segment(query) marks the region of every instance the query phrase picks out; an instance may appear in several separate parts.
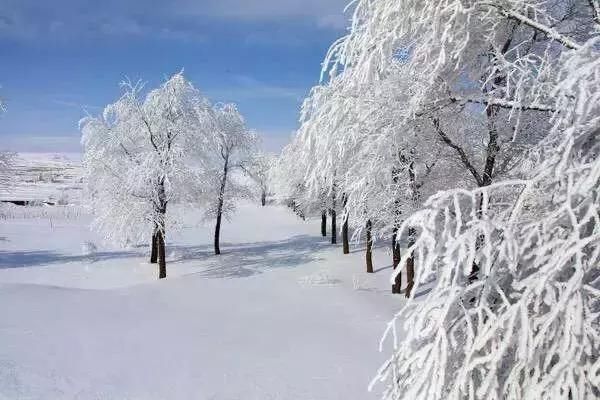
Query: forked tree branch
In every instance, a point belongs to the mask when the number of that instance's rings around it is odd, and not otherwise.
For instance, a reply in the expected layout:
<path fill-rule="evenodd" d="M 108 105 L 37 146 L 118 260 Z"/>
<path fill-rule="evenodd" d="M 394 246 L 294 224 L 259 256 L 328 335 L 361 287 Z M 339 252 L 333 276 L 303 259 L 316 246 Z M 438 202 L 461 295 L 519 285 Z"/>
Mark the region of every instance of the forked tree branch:
<path fill-rule="evenodd" d="M 446 144 L 457 152 L 462 162 L 465 166 L 471 173 L 477 182 L 478 186 L 483 186 L 483 179 L 471 162 L 468 157 L 463 148 L 453 142 L 446 134 L 441 128 L 439 123 L 439 119 L 433 117 L 432 122 L 437 134 L 442 140 Z"/>

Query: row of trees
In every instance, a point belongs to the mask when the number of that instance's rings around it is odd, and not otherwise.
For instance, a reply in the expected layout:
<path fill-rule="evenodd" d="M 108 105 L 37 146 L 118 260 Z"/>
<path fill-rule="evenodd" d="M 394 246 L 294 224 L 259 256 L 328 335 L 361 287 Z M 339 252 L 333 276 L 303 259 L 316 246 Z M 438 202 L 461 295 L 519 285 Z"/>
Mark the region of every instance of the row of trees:
<path fill-rule="evenodd" d="M 388 327 L 392 334 L 392 354 L 375 379 L 387 383 L 384 399 L 546 399 L 551 398 L 586 399 L 600 396 L 600 157 L 600 3 L 595 0 L 359 0 L 355 2 L 350 33 L 333 44 L 324 63 L 323 84 L 314 88 L 302 107 L 301 126 L 292 143 L 284 149 L 277 172 L 280 189 L 302 214 L 327 215 L 341 209 L 343 223 L 354 229 L 354 239 L 367 238 L 367 270 L 372 271 L 370 252 L 373 240 L 388 240 L 392 242 L 393 291 L 400 291 L 402 270 L 406 271 L 405 293 L 409 300 Z M 416 294 L 424 284 L 432 288 L 416 301 Z"/>
<path fill-rule="evenodd" d="M 215 219 L 214 252 L 220 254 L 220 239 L 222 220 L 235 210 L 236 199 L 252 196 L 252 188 L 246 176 L 254 177 L 258 183 L 263 204 L 268 190 L 263 177 L 269 157 L 260 153 L 257 135 L 247 129 L 243 118 L 234 104 L 212 104 L 179 72 L 157 88 L 146 92 L 143 84 L 127 82 L 122 83 L 123 94 L 117 101 L 105 107 L 102 115 L 85 117 L 80 123 L 84 153 L 85 180 L 94 216 L 94 226 L 105 234 L 108 239 L 128 244 L 144 241 L 151 243 L 150 263 L 159 263 L 159 278 L 166 278 L 165 234 L 182 226 L 182 215 L 177 214 L 183 207 L 172 207 L 176 205 L 196 208 L 204 212 L 205 218 Z"/>

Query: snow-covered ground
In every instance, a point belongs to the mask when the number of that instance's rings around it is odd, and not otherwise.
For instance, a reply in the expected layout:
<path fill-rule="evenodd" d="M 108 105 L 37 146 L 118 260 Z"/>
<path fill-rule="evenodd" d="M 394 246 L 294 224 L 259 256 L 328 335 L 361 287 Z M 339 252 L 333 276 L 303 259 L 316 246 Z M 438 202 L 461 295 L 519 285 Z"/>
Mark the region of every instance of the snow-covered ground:
<path fill-rule="evenodd" d="M 0 186 L 0 201 L 18 201 L 56 203 L 81 203 L 82 182 L 81 155 L 76 153 L 19 153 L 15 160 L 14 166 L 8 171 L 9 177 L 0 176 L 0 180 L 4 181 L 7 177 L 11 184 L 7 186 Z"/>
<path fill-rule="evenodd" d="M 378 398 L 377 393 L 367 393 L 367 384 L 386 357 L 378 352 L 379 340 L 386 324 L 404 300 L 389 294 L 389 257 L 382 249 L 375 252 L 376 275 L 364 274 L 364 253 L 358 250 L 347 256 L 319 235 L 319 221 L 302 222 L 283 207 L 245 204 L 223 228 L 222 256 L 212 256 L 212 226 L 199 226 L 193 217 L 182 233 L 168 236 L 168 279 L 156 282 L 156 267 L 147 263 L 147 248 L 119 249 L 108 246 L 88 228 L 89 218 L 78 207 L 11 208 L 0 222 L 0 399 L 245 399 L 344 400 Z"/>

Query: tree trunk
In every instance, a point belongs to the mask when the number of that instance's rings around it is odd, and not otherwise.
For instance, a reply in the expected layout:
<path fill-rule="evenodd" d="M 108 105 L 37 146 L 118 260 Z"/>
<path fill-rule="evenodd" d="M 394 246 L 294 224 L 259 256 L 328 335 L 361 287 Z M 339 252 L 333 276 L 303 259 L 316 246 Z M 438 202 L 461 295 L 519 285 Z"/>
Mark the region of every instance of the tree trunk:
<path fill-rule="evenodd" d="M 366 224 L 366 267 L 367 273 L 372 273 L 374 272 L 373 268 L 372 255 L 372 224 L 371 220 L 368 220 Z"/>
<path fill-rule="evenodd" d="M 399 243 L 397 239 L 398 228 L 394 228 L 392 238 L 392 245 L 393 265 L 393 269 L 396 270 L 400 262 L 401 256 L 400 251 L 400 247 Z M 396 275 L 394 283 L 392 286 L 392 293 L 397 294 L 401 293 L 401 284 L 402 280 L 401 275 L 402 277 L 401 271 L 398 271 L 397 275 Z"/>
<path fill-rule="evenodd" d="M 394 202 L 394 226 L 392 234 L 392 262 L 393 270 L 396 270 L 400 262 L 401 256 L 400 249 L 400 245 L 398 241 L 398 232 L 400 224 L 400 214 L 401 200 L 397 197 Z M 401 293 L 402 276 L 401 271 L 398 271 L 392 286 L 392 293 L 397 294 Z M 392 170 L 392 178 L 393 184 L 397 186 L 399 181 L 399 175 L 402 171 L 395 166 Z M 401 163 L 403 159 L 401 153 L 398 153 L 398 158 Z"/>
<path fill-rule="evenodd" d="M 166 278 L 167 274 L 166 273 L 166 257 L 165 244 L 164 231 L 160 229 L 157 235 L 157 247 L 159 270 L 159 279 Z"/>
<path fill-rule="evenodd" d="M 400 245 L 397 239 L 398 228 L 394 228 L 393 230 L 392 239 L 392 254 L 393 268 L 395 269 L 398 265 L 400 261 L 401 256 L 400 251 Z"/>
<path fill-rule="evenodd" d="M 414 257 L 412 254 L 407 260 L 406 264 L 407 268 L 407 286 L 405 290 L 405 297 L 408 298 L 412 295 L 411 294 L 414 284 Z"/>
<path fill-rule="evenodd" d="M 266 204 L 266 192 L 263 190 L 261 193 L 261 205 L 264 207 Z"/>
<path fill-rule="evenodd" d="M 414 283 L 414 277 L 415 273 L 414 266 L 414 252 L 411 252 L 406 262 L 407 284 L 405 291 L 405 297 L 410 297 Z M 414 205 L 418 204 L 420 195 L 419 194 L 416 178 L 416 172 L 411 153 L 411 159 L 408 170 L 412 200 Z M 414 228 L 410 227 L 408 229 L 408 248 L 412 247 L 415 243 L 416 239 L 416 232 Z"/>
<path fill-rule="evenodd" d="M 405 292 L 405 296 L 406 298 L 410 297 L 414 283 L 415 270 L 414 269 L 414 253 L 411 253 L 410 257 L 408 258 L 406 263 L 407 273 L 407 286 Z M 416 233 L 414 228 L 409 228 L 408 233 L 409 240 L 408 245 L 409 248 L 415 244 L 416 237 Z"/>
<path fill-rule="evenodd" d="M 332 244 L 336 244 L 337 242 L 337 238 L 336 219 L 336 213 L 335 209 L 331 209 L 331 233 L 332 231 L 331 238 L 331 242 Z"/>
<path fill-rule="evenodd" d="M 484 169 L 482 176 L 482 183 L 481 187 L 485 187 L 491 185 L 493 181 L 493 176 L 497 153 L 501 150 L 498 144 L 498 134 L 495 122 L 496 115 L 498 111 L 497 106 L 489 106 L 486 111 L 488 122 L 489 141 L 486 150 L 486 157 Z M 475 262 L 473 262 L 468 279 L 469 283 L 472 283 L 478 280 L 478 275 L 480 270 L 479 265 Z M 483 215 L 483 194 L 481 194 L 478 202 L 477 217 L 482 219 Z M 483 235 L 479 235 L 476 240 L 476 249 L 480 249 L 484 242 L 485 238 Z M 502 84 L 502 79 L 496 78 L 495 84 Z"/>
<path fill-rule="evenodd" d="M 325 210 L 323 210 L 321 216 L 321 233 L 323 237 L 326 237 L 326 231 L 327 219 L 327 215 Z"/>
<path fill-rule="evenodd" d="M 332 190 L 332 198 L 331 219 L 331 233 L 332 231 L 331 241 L 332 245 L 337 243 L 337 228 L 336 223 L 337 225 L 336 218 L 336 199 L 335 184 Z"/>
<path fill-rule="evenodd" d="M 220 205 L 217 215 L 215 228 L 214 239 L 214 249 L 215 255 L 219 255 L 221 254 L 220 249 L 220 233 L 222 216 L 222 212 L 221 207 Z"/>
<path fill-rule="evenodd" d="M 218 201 L 217 209 L 217 213 L 214 237 L 214 249 L 215 255 L 221 254 L 220 249 L 220 232 L 221 228 L 222 216 L 224 201 L 224 197 L 227 179 L 228 171 L 228 157 L 225 157 L 225 161 L 223 171 L 223 177 L 221 183 Z"/>
<path fill-rule="evenodd" d="M 348 222 L 346 217 L 344 221 L 342 228 L 343 251 L 343 254 L 349 254 L 350 252 L 349 248 L 348 227 Z"/>
<path fill-rule="evenodd" d="M 482 178 L 481 187 L 485 187 L 492 184 L 496 158 L 500 150 L 500 146 L 498 142 L 498 131 L 495 121 L 500 107 L 493 105 L 489 105 L 486 109 L 487 123 L 489 138 L 486 150 L 486 158 Z M 473 262 L 471 270 L 468 279 L 470 284 L 477 280 L 480 269 L 477 263 Z M 506 54 L 509 51 L 517 24 L 514 24 L 512 32 L 504 44 L 501 50 L 502 54 Z M 506 76 L 502 75 L 497 75 L 493 82 L 495 87 L 501 87 L 506 84 Z M 478 207 L 477 214 L 478 218 L 481 218 L 483 213 L 483 194 L 481 196 Z M 479 235 L 476 241 L 476 250 L 482 246 L 485 239 L 484 235 Z"/>
<path fill-rule="evenodd" d="M 344 217 L 344 219 L 342 227 L 342 234 L 343 250 L 343 254 L 348 254 L 350 253 L 349 248 L 348 227 L 347 211 L 346 209 L 347 201 L 347 197 L 344 193 L 343 197 Z"/>
<path fill-rule="evenodd" d="M 152 235 L 151 252 L 150 263 L 155 264 L 157 263 L 158 257 L 158 243 L 157 232 L 157 228 L 155 225 Z"/>
<path fill-rule="evenodd" d="M 159 279 L 166 278 L 166 262 L 165 239 L 166 213 L 167 211 L 167 201 L 165 189 L 165 180 L 163 176 L 158 183 L 158 208 L 156 209 L 158 221 L 155 224 L 156 247 L 159 269 Z"/>

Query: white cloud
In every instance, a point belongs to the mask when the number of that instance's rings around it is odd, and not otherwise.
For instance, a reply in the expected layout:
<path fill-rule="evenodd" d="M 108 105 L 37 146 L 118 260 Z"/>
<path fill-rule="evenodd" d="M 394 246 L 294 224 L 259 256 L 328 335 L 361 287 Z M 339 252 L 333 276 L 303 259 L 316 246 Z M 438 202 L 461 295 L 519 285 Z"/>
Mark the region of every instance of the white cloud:
<path fill-rule="evenodd" d="M 168 2 L 160 2 L 149 7 L 147 0 L 56 0 L 49 2 L 37 0 L 2 0 L 3 5 L 0 11 L 0 36 L 24 39 L 33 39 L 46 35 L 69 38 L 76 34 L 87 33 L 100 33 L 106 35 L 158 35 L 158 37 L 180 39 L 195 35 L 198 27 L 209 18 L 229 19 L 233 24 L 237 21 L 285 23 L 289 20 L 313 22 L 317 28 L 340 30 L 346 26 L 348 15 L 344 15 L 343 10 L 349 0 L 172 0 Z M 180 21 L 187 21 L 186 30 L 181 26 Z"/>
<path fill-rule="evenodd" d="M 180 0 L 182 4 L 181 8 L 177 8 L 180 12 L 191 13 L 202 15 L 257 20 L 263 20 L 283 18 L 304 17 L 312 17 L 316 22 L 324 16 L 335 15 L 342 15 L 343 11 L 349 0 L 207 0 L 203 1 L 191 0 Z"/>
<path fill-rule="evenodd" d="M 262 147 L 264 151 L 272 153 L 279 154 L 285 145 L 291 142 L 294 132 L 295 131 L 289 130 L 256 130 L 262 140 Z"/>
<path fill-rule="evenodd" d="M 318 18 L 317 25 L 322 28 L 330 28 L 336 30 L 342 30 L 348 26 L 349 26 L 349 19 L 346 15 L 340 14 L 327 14 L 329 15 L 324 15 Z"/>
<path fill-rule="evenodd" d="M 206 91 L 209 97 L 217 101 L 237 101 L 259 99 L 291 99 L 299 102 L 305 97 L 307 89 L 304 87 L 292 87 L 280 86 L 262 82 L 251 77 L 243 75 L 233 75 L 234 85 Z"/>

